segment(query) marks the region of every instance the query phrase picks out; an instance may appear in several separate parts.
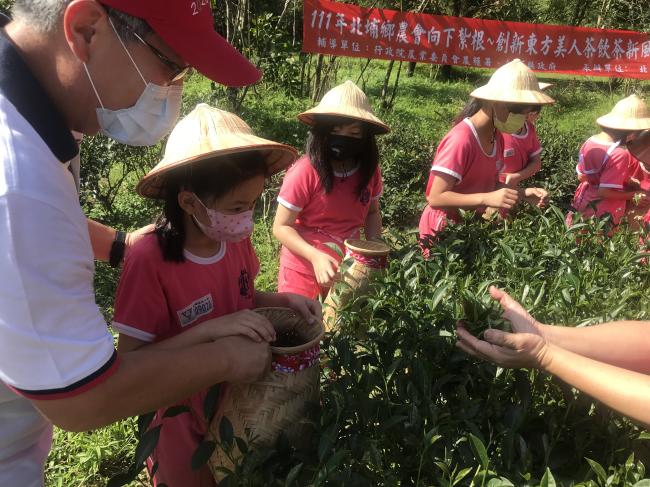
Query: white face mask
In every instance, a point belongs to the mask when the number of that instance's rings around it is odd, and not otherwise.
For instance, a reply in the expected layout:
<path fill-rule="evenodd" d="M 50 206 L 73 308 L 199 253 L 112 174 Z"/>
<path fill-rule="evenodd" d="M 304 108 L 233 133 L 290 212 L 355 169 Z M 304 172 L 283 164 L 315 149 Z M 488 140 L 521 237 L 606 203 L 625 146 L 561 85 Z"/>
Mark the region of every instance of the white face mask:
<path fill-rule="evenodd" d="M 147 83 L 116 30 L 113 23 L 109 20 L 114 31 L 126 53 L 143 81 L 145 88 L 134 106 L 118 110 L 105 109 L 85 63 L 83 64 L 92 87 L 102 108 L 97 108 L 97 118 L 102 133 L 118 142 L 133 146 L 148 146 L 155 145 L 164 137 L 169 134 L 179 117 L 180 113 L 182 93 L 182 87 L 177 85 L 161 86 L 151 83 Z"/>
<path fill-rule="evenodd" d="M 206 212 L 210 220 L 210 225 L 205 225 L 199 222 L 197 218 L 193 216 L 194 221 L 201 231 L 209 238 L 218 242 L 238 242 L 246 238 L 251 236 L 254 227 L 253 218 L 253 210 L 249 210 L 232 215 L 223 213 L 217 210 L 207 208 L 195 194 L 195 196 Z"/>

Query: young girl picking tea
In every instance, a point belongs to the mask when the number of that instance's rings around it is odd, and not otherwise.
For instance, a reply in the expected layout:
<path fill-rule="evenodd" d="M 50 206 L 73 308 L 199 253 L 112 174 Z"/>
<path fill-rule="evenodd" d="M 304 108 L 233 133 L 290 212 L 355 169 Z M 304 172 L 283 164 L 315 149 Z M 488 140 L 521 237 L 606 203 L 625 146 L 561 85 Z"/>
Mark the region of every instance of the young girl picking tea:
<path fill-rule="evenodd" d="M 278 198 L 279 203 L 273 227 L 274 235 L 282 243 L 278 284 L 279 291 L 289 291 L 313 298 L 326 295 L 337 272 L 341 256 L 329 246 L 334 245 L 344 252 L 343 244 L 345 239 L 358 239 L 363 228 L 366 240 L 379 238 L 383 229 L 379 205 L 382 187 L 378 150 L 375 135 L 388 133 L 389 128 L 373 114 L 366 95 L 350 80 L 325 94 L 319 105 L 299 115 L 300 120 L 311 127 L 305 156 L 301 158 L 287 171 Z"/>
<path fill-rule="evenodd" d="M 536 132 L 535 123 L 541 113 L 542 105 L 532 105 L 527 115 L 526 120 L 522 128 L 514 134 L 503 133 L 504 147 L 503 168 L 499 176 L 499 181 L 508 187 L 517 188 L 521 182 L 534 176 L 541 168 L 541 156 L 543 149 Z M 549 87 L 549 83 L 538 83 L 541 91 Z"/>
<path fill-rule="evenodd" d="M 257 137 L 243 121 L 230 113 L 201 104 L 177 125 L 170 136 L 163 160 L 142 179 L 137 189 L 142 196 L 164 200 L 164 210 L 156 225 L 155 232 L 145 237 L 133 247 L 125 262 L 116 298 L 113 328 L 119 332 L 119 350 L 175 348 L 241 335 L 256 341 L 272 342 L 277 338 L 269 320 L 250 310 L 256 307 L 283 306 L 292 308 L 313 322 L 320 320 L 320 304 L 295 294 L 258 292 L 253 287 L 260 266 L 250 239 L 253 228 L 253 208 L 263 189 L 266 177 L 284 168 L 295 159 L 295 149 Z M 207 466 L 197 471 L 191 469 L 191 457 L 207 430 L 203 412 L 205 391 L 189 398 L 183 403 L 192 412 L 163 419 L 165 409 L 158 411 L 153 426 L 162 424 L 159 441 L 148 462 L 150 470 L 156 465 L 153 484 L 171 487 L 214 486 L 214 480 Z M 228 388 L 222 383 L 221 398 Z M 181 371 L 191 376 L 193 370 Z"/>
<path fill-rule="evenodd" d="M 650 128 L 650 111 L 644 102 L 637 95 L 631 95 L 617 103 L 611 112 L 596 119 L 601 131 L 587 140 L 580 149 L 578 165 L 576 169 L 580 183 L 574 195 L 573 208 L 585 218 L 594 216 L 600 218 L 608 214 L 616 227 L 627 213 L 634 214 L 643 212 L 643 207 L 648 207 L 647 192 L 641 189 L 639 182 L 634 176 L 639 177 L 639 163 L 630 153 L 627 146 L 641 131 Z M 633 201 L 637 193 L 641 198 L 641 208 Z M 574 214 L 570 212 L 567 216 L 567 224 L 572 224 Z"/>
<path fill-rule="evenodd" d="M 453 127 L 440 142 L 432 166 L 426 190 L 427 203 L 420 220 L 420 238 L 424 245 L 430 245 L 435 238 L 446 226 L 448 221 L 457 222 L 459 218 L 459 209 L 473 210 L 479 215 L 496 211 L 506 212 L 522 199 L 537 205 L 544 205 L 548 196 L 547 192 L 540 188 L 515 189 L 506 187 L 498 181 L 499 172 L 503 169 L 504 143 L 502 133 L 517 133 L 525 123 L 527 114 L 536 106 L 553 103 L 553 99 L 542 92 L 534 74 L 524 63 L 517 59 L 497 69 L 485 86 L 478 88 L 471 93 L 472 98 L 457 118 Z"/>

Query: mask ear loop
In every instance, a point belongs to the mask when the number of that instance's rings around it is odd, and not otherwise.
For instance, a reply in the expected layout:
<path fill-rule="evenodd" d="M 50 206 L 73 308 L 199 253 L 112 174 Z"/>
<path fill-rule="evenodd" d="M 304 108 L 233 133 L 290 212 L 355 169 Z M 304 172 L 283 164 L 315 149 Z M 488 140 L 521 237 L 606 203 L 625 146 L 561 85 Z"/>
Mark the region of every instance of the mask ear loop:
<path fill-rule="evenodd" d="M 103 110 L 104 106 L 102 101 L 99 95 L 91 76 L 90 76 L 88 68 L 85 62 L 84 61 L 83 66 L 87 75 L 92 88 Z"/>
<path fill-rule="evenodd" d="M 125 44 L 117 32 L 116 28 L 115 27 L 111 18 L 109 17 L 108 19 L 111 26 L 124 50 L 134 66 L 136 70 L 140 76 L 146 87 L 148 84 L 134 60 L 130 53 Z"/>

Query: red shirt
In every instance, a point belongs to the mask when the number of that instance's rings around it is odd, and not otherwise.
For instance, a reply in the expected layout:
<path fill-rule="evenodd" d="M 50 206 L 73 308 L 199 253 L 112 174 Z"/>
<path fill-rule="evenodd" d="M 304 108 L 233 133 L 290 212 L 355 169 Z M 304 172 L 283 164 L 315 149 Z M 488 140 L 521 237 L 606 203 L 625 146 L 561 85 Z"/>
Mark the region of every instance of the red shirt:
<path fill-rule="evenodd" d="M 303 239 L 313 246 L 339 259 L 338 255 L 326 246 L 325 243 L 334 243 L 339 245 L 343 251 L 343 240 L 350 238 L 359 238 L 361 229 L 364 225 L 372 201 L 381 198 L 383 187 L 380 169 L 378 168 L 365 189 L 359 195 L 358 190 L 361 175 L 357 169 L 345 175 L 336 172 L 331 192 L 326 194 L 321 185 L 317 172 L 307 156 L 303 156 L 290 167 L 285 176 L 277 201 L 290 210 L 298 212 L 295 228 Z M 283 245 L 280 257 L 281 265 L 303 273 L 313 274 L 313 268 L 310 262 L 294 254 Z"/>
<path fill-rule="evenodd" d="M 457 181 L 452 191 L 464 194 L 471 194 L 495 191 L 497 187 L 499 173 L 503 168 L 503 137 L 499 131 L 495 131 L 495 143 L 491 154 L 486 154 L 481 145 L 475 128 L 468 117 L 451 129 L 441 141 L 435 155 L 426 189 L 427 196 L 437 173 L 449 174 Z M 426 205 L 432 211 L 440 211 L 446 213 L 447 217 L 455 219 L 458 213 L 454 210 L 433 209 Z M 486 209 L 482 207 L 475 210 L 481 214 Z"/>
<path fill-rule="evenodd" d="M 623 190 L 636 169 L 634 159 L 626 148 L 620 146 L 619 142 L 609 143 L 600 141 L 594 137 L 590 137 L 582 146 L 579 155 L 579 160 L 576 171 L 587 179 L 579 185 L 574 196 L 573 207 L 587 217 L 594 215 L 591 203 L 595 202 L 596 210 L 595 215 L 601 217 L 606 213 L 612 214 L 613 222 L 617 224 L 625 213 L 627 200 L 620 198 L 614 198 L 602 199 L 598 194 L 599 188 L 607 188 Z"/>
<path fill-rule="evenodd" d="M 112 326 L 119 332 L 144 341 L 152 342 L 171 337 L 204 321 L 254 307 L 254 280 L 259 270 L 259 263 L 249 238 L 237 243 L 222 242 L 221 250 L 213 257 L 201 258 L 185 252 L 186 262 L 178 263 L 164 260 L 155 235 L 151 234 L 144 237 L 131 249 L 125 262 L 115 299 L 115 312 Z"/>
<path fill-rule="evenodd" d="M 526 122 L 524 126 L 525 130 L 524 134 L 503 134 L 504 144 L 504 155 L 503 159 L 504 165 L 503 173 L 517 173 L 527 166 L 532 158 L 540 154 L 543 150 L 539 140 L 533 123 Z"/>

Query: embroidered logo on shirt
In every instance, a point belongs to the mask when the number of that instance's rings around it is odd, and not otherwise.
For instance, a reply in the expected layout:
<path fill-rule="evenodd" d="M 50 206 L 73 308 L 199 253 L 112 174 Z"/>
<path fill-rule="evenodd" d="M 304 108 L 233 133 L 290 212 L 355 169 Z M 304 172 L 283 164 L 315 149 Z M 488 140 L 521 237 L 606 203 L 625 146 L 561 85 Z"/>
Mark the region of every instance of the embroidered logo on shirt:
<path fill-rule="evenodd" d="M 251 298 L 250 281 L 248 272 L 244 269 L 242 269 L 239 278 L 238 282 L 240 290 L 240 295 L 247 298 Z"/>
<path fill-rule="evenodd" d="M 509 148 L 504 151 L 504 157 L 511 157 L 515 155 L 515 149 L 513 148 Z"/>
<path fill-rule="evenodd" d="M 211 294 L 208 294 L 196 300 L 185 308 L 177 312 L 178 317 L 181 325 L 183 327 L 187 326 L 193 323 L 200 317 L 209 314 L 214 308 L 214 306 Z"/>
<path fill-rule="evenodd" d="M 364 205 L 368 204 L 370 200 L 370 192 L 367 188 L 363 190 L 360 195 L 360 202 Z"/>

